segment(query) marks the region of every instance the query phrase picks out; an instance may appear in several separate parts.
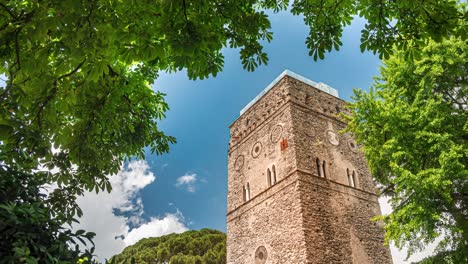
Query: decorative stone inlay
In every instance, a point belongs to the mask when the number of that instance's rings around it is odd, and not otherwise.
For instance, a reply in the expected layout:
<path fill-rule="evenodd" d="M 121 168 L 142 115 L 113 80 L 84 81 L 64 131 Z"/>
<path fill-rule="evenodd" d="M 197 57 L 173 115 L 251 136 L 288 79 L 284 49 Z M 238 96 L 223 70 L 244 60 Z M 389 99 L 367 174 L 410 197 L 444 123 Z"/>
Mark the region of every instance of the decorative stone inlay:
<path fill-rule="evenodd" d="M 333 132 L 335 131 L 328 130 L 327 133 L 327 137 L 329 142 L 333 145 L 339 145 L 339 139 L 337 133 Z"/>
<path fill-rule="evenodd" d="M 275 125 L 271 130 L 270 136 L 271 142 L 275 143 L 278 142 L 282 135 L 283 131 L 283 127 L 280 125 Z"/>
<path fill-rule="evenodd" d="M 349 139 L 348 142 L 348 146 L 351 151 L 356 152 L 358 151 L 358 147 L 355 141 L 351 139 Z"/>
<path fill-rule="evenodd" d="M 261 247 L 258 247 L 255 253 L 255 264 L 262 264 L 266 263 L 266 262 L 268 255 L 266 248 L 263 246 L 259 246 Z"/>
<path fill-rule="evenodd" d="M 306 136 L 311 137 L 315 137 L 315 132 L 314 132 L 312 124 L 308 121 L 304 121 L 302 124 L 303 131 Z"/>
<path fill-rule="evenodd" d="M 256 142 L 253 147 L 251 153 L 252 157 L 256 158 L 257 157 L 259 156 L 262 150 L 262 144 L 260 142 Z"/>
<path fill-rule="evenodd" d="M 243 168 L 244 164 L 244 157 L 243 155 L 239 155 L 236 159 L 234 165 L 235 170 L 239 171 L 240 170 Z"/>

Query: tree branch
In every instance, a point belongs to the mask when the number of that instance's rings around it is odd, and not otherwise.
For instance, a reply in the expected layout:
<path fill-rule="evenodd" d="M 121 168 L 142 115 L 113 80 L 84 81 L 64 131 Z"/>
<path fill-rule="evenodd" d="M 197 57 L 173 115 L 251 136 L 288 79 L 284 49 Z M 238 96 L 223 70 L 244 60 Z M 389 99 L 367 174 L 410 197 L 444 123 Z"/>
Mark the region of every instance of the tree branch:
<path fill-rule="evenodd" d="M 74 74 L 75 73 L 79 70 L 86 60 L 85 58 L 77 67 L 76 67 L 71 71 L 70 72 L 60 76 L 53 82 L 53 87 L 51 92 L 50 93 L 43 102 L 39 108 L 37 112 L 36 117 L 31 121 L 33 122 L 38 119 L 38 126 L 41 127 L 42 125 L 41 118 L 41 114 L 44 109 L 47 105 L 52 99 L 56 90 L 57 90 L 57 85 L 58 81 L 59 81 Z"/>
<path fill-rule="evenodd" d="M 18 66 L 18 70 L 22 69 L 21 68 L 20 57 L 20 50 L 18 37 L 20 32 L 22 28 L 21 26 L 15 33 L 15 47 L 16 59 L 16 63 Z"/>
<path fill-rule="evenodd" d="M 183 10 L 186 22 L 187 20 L 188 22 L 188 19 L 186 11 L 186 1 L 184 0 L 182 0 L 183 4 Z"/>
<path fill-rule="evenodd" d="M 70 76 L 77 72 L 79 70 L 86 60 L 85 58 L 82 62 L 77 65 L 78 66 L 73 69 L 73 70 L 66 74 L 59 76 L 54 82 L 54 83 L 58 82 L 58 81 Z"/>
<path fill-rule="evenodd" d="M 12 18 L 17 19 L 18 17 L 9 9 L 8 8 L 5 4 L 1 3 L 0 2 L 0 7 L 2 7 L 2 9 L 6 11 Z"/>

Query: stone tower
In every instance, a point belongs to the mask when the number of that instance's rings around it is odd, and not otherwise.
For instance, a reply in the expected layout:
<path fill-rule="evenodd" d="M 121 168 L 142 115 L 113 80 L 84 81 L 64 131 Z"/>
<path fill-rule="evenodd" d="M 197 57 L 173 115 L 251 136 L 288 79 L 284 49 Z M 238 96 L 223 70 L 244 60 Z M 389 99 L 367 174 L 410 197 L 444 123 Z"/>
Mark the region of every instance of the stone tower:
<path fill-rule="evenodd" d="M 346 126 L 335 115 L 344 110 L 345 102 L 339 98 L 336 90 L 322 83 L 314 82 L 289 71 L 285 71 L 241 111 L 241 115 L 230 127 L 231 135 L 228 163 L 227 259 L 227 264 L 320 263 L 353 263 L 357 264 L 374 263 L 392 263 L 389 248 L 384 243 L 382 226 L 369 220 L 380 213 L 375 187 L 364 158 L 350 135 L 338 133 Z"/>

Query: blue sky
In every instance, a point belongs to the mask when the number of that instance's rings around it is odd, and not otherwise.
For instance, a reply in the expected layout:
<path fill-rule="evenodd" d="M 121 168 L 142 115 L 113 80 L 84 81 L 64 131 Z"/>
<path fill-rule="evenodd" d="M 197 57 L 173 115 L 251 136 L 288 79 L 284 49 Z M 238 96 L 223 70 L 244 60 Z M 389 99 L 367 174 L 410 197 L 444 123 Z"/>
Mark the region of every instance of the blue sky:
<path fill-rule="evenodd" d="M 291 70 L 310 79 L 323 82 L 339 90 L 341 99 L 349 100 L 353 88 L 367 88 L 378 71 L 380 60 L 370 53 L 361 53 L 359 47 L 362 21 L 357 21 L 345 31 L 343 38 L 344 46 L 337 52 L 331 52 L 323 61 L 313 62 L 304 43 L 308 30 L 301 18 L 284 12 L 270 16 L 274 35 L 273 41 L 264 45 L 269 57 L 269 65 L 260 67 L 252 73 L 242 69 L 239 57 L 238 50 L 226 49 L 224 70 L 216 78 L 194 81 L 189 80 L 184 72 L 172 74 L 163 74 L 156 80 L 154 88 L 167 94 L 166 99 L 170 106 L 170 110 L 167 114 L 167 119 L 162 122 L 161 127 L 166 133 L 175 136 L 178 140 L 177 144 L 173 145 L 169 154 L 159 157 L 150 155 L 147 159 L 157 178 L 155 182 L 141 191 L 146 215 L 156 215 L 179 208 L 190 224 L 189 228 L 197 229 L 207 227 L 225 231 L 226 198 L 227 186 L 227 148 L 229 140 L 229 126 L 239 115 L 239 111 L 285 69 Z M 197 180 L 194 193 L 175 187 L 176 178 L 188 174 L 196 174 Z"/>
<path fill-rule="evenodd" d="M 380 60 L 373 54 L 360 52 L 360 32 L 363 27 L 363 21 L 358 19 L 350 26 L 346 28 L 342 38 L 343 46 L 340 50 L 327 54 L 324 61 L 313 62 L 304 43 L 308 30 L 301 18 L 285 12 L 270 15 L 274 37 L 272 43 L 265 43 L 265 49 L 269 56 L 268 66 L 261 66 L 252 73 L 243 70 L 239 57 L 239 50 L 224 49 L 225 65 L 223 70 L 216 78 L 194 81 L 188 79 L 185 72 L 167 74 L 163 73 L 155 82 L 154 89 L 166 93 L 166 99 L 170 107 L 166 118 L 159 125 L 165 133 L 176 137 L 178 142 L 172 146 L 169 154 L 158 156 L 148 153 L 145 161 L 131 163 L 118 174 L 112 177 L 113 190 L 111 194 L 102 193 L 98 194 L 88 193 L 77 200 L 84 213 L 80 225 L 74 227 L 96 232 L 96 251 L 101 260 L 109 257 L 144 237 L 158 236 L 174 232 L 182 232 L 189 229 L 211 228 L 226 231 L 227 163 L 227 156 L 229 137 L 229 126 L 239 115 L 239 111 L 247 104 L 282 72 L 287 69 L 318 82 L 323 82 L 337 89 L 342 99 L 349 101 L 353 88 L 367 89 L 379 71 Z M 404 263 L 405 253 L 392 249 L 394 263 Z M 383 204 L 383 211 L 389 212 L 389 207 Z M 418 254 L 417 259 L 427 254 Z"/>

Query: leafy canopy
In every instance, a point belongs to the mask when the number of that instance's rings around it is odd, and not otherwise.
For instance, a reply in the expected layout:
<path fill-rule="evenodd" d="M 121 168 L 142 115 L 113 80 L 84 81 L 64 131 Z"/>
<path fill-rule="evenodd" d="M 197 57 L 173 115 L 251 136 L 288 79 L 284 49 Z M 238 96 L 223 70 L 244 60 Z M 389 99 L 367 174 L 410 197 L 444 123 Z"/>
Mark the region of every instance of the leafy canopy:
<path fill-rule="evenodd" d="M 399 51 L 385 62 L 385 66 L 381 68 L 381 75 L 367 94 L 361 90 L 355 90 L 355 102 L 351 105 L 352 115 L 349 119 L 348 130 L 354 133 L 368 160 L 371 171 L 379 183 L 382 194 L 389 196 L 393 211 L 390 215 L 381 217 L 385 223 L 386 237 L 387 241 L 393 240 L 397 247 L 409 246 L 409 254 L 421 249 L 441 235 L 445 238 L 440 244 L 440 250 L 447 249 L 457 251 L 462 254 L 456 263 L 466 263 L 468 259 L 468 162 L 468 78 L 467 41 L 456 38 L 451 38 L 438 43 L 432 41 L 423 49 L 419 60 L 407 60 L 403 51 Z"/>
<path fill-rule="evenodd" d="M 141 240 L 137 243 L 124 249 L 123 252 L 112 257 L 109 263 L 115 264 L 132 263 L 139 263 L 143 264 L 150 263 L 166 263 L 183 264 L 187 263 L 221 264 L 226 263 L 226 235 L 219 231 L 207 229 L 202 229 L 198 231 L 190 231 L 180 234 L 172 234 L 164 236 L 151 238 L 146 238 Z"/>
<path fill-rule="evenodd" d="M 430 37 L 439 40 L 450 35 L 465 36 L 465 6 L 454 1 L 422 0 L 391 1 L 273 0 L 223 0 L 215 1 L 181 0 L 133 1 L 103 0 L 77 1 L 10 0 L 0 2 L 0 75 L 5 76 L 5 84 L 0 87 L 0 177 L 12 186 L 1 186 L 0 223 L 23 223 L 33 219 L 38 220 L 27 225 L 17 224 L 15 242 L 2 244 L 2 255 L 16 256 L 17 260 L 42 260 L 43 252 L 56 252 L 52 242 L 28 234 L 37 229 L 46 229 L 54 238 L 65 232 L 57 227 L 72 222 L 75 215 L 80 216 L 81 211 L 75 202 L 76 197 L 86 191 L 112 190 L 107 176 L 117 172 L 125 159 L 130 157 L 143 158 L 145 146 L 159 154 L 166 152 L 175 140 L 158 129 L 158 122 L 164 117 L 168 107 L 164 100 L 164 95 L 150 88 L 159 71 L 177 71 L 185 69 L 191 79 L 206 78 L 221 71 L 224 61 L 222 48 L 238 48 L 243 67 L 250 71 L 269 61 L 262 45 L 272 39 L 269 19 L 264 10 L 283 11 L 290 5 L 292 14 L 302 15 L 310 30 L 306 43 L 314 59 L 323 58 L 325 53 L 341 46 L 340 38 L 344 27 L 357 15 L 368 21 L 362 33 L 361 48 L 386 56 L 392 52 L 390 48 L 394 43 L 406 49 L 421 47 Z M 39 187 L 56 182 L 57 188 L 49 195 L 43 195 Z M 30 218 L 36 211 L 51 218 Z M 2 235 L 14 226 L 0 225 Z M 46 258 L 50 262 L 65 260 L 51 255 Z M 33 200 L 22 198 L 27 192 Z M 70 256 L 63 246 L 63 255 Z"/>
<path fill-rule="evenodd" d="M 80 257 L 85 257 L 92 258 L 93 248 L 82 253 L 78 248 L 78 241 L 84 243 L 91 240 L 95 233 L 80 230 L 73 232 L 63 224 L 63 220 L 59 217 L 55 218 L 51 218 L 54 212 L 44 204 L 44 196 L 39 189 L 43 182 L 27 173 L 16 170 L 7 170 L 5 166 L 0 166 L 0 264 L 21 263 L 72 263 Z M 69 249 L 73 246 L 74 250 Z"/>
<path fill-rule="evenodd" d="M 445 37 L 453 35 L 466 37 L 466 5 L 457 3 L 459 1 L 453 0 L 440 1 L 436 0 L 402 0 L 398 1 L 378 0 L 304 0 L 302 1 L 293 1 L 291 12 L 298 15 L 303 15 L 305 24 L 310 28 L 309 34 L 306 40 L 306 44 L 309 49 L 309 55 L 313 56 L 314 60 L 323 59 L 325 52 L 339 49 L 342 44 L 341 39 L 344 27 L 351 24 L 353 19 L 360 17 L 366 21 L 365 27 L 361 32 L 361 51 L 371 51 L 375 54 L 379 54 L 380 59 L 387 58 L 393 53 L 393 47 L 397 46 L 400 50 L 408 51 L 407 55 L 411 56 L 418 55 L 418 51 L 426 44 L 429 39 L 434 39 L 439 42 Z M 273 0 L 265 1 L 272 4 L 278 2 Z"/>

